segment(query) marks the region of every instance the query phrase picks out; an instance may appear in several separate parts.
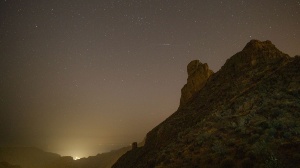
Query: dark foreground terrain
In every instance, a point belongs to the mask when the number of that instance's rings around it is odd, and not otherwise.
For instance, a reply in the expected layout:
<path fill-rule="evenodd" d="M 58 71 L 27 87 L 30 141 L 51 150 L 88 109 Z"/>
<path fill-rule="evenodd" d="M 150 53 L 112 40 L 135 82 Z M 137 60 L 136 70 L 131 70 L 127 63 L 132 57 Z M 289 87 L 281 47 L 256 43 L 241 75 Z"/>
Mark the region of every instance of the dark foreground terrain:
<path fill-rule="evenodd" d="M 114 168 L 129 168 L 163 167 L 176 168 L 215 167 L 270 168 L 283 167 L 292 168 L 299 167 L 300 163 L 300 56 L 291 57 L 278 50 L 270 41 L 262 41 L 252 40 L 246 45 L 242 51 L 232 56 L 218 72 L 214 73 L 208 68 L 207 64 L 203 64 L 198 61 L 192 61 L 188 66 L 188 77 L 187 84 L 183 87 L 180 106 L 177 111 L 147 134 L 146 141 L 144 146 L 128 152 L 124 155 L 114 164 Z"/>

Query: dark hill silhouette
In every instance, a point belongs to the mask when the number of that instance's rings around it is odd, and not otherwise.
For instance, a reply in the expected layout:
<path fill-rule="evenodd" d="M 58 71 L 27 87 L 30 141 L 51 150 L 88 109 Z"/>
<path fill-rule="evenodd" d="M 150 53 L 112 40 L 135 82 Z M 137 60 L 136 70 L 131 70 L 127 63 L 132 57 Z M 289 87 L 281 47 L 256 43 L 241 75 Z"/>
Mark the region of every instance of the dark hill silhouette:
<path fill-rule="evenodd" d="M 124 147 L 120 149 L 114 150 L 106 153 L 102 153 L 95 156 L 90 156 L 87 158 L 82 158 L 77 160 L 73 160 L 72 156 L 61 156 L 57 154 L 46 152 L 40 149 L 33 147 L 0 147 L 0 168 L 109 168 L 124 154 L 133 147 L 129 146 L 128 147 Z M 144 142 L 140 142 L 142 143 L 137 144 L 140 148 Z"/>
<path fill-rule="evenodd" d="M 116 150 L 114 150 L 110 152 L 99 154 L 95 156 L 90 156 L 87 158 L 82 158 L 78 160 L 73 160 L 72 157 L 62 157 L 48 165 L 47 168 L 93 168 L 109 168 L 124 154 L 132 148 L 130 147 L 126 147 Z"/>
<path fill-rule="evenodd" d="M 200 167 L 240 167 L 244 168 L 259 167 L 288 167 L 292 168 L 300 166 L 300 56 L 291 57 L 277 49 L 270 41 L 251 40 L 242 51 L 230 57 L 219 71 L 209 76 L 199 90 L 195 89 L 188 100 L 180 105 L 178 110 L 147 134 L 144 146 L 128 152 L 117 161 L 112 168 L 137 168 L 168 167 L 172 168 L 181 167 L 189 168 Z"/>
<path fill-rule="evenodd" d="M 60 158 L 61 157 L 57 154 L 51 153 L 43 151 L 37 148 L 31 147 L 1 147 L 0 150 L 0 161 L 6 162 L 10 164 L 22 166 L 20 167 L 25 168 L 40 168 L 45 167 L 52 162 Z"/>
<path fill-rule="evenodd" d="M 123 155 L 128 151 L 132 149 L 132 146 L 127 146 L 129 147 L 124 147 L 120 149 L 105 153 L 99 154 L 95 156 L 91 156 L 87 158 L 84 158 L 74 161 L 72 166 L 69 167 L 72 168 L 111 168 L 114 163 Z M 144 145 L 144 141 L 140 142 L 142 143 L 135 144 L 139 147 L 143 146 Z M 60 167 L 63 168 L 65 167 Z M 57 168 L 59 168 L 58 166 Z"/>
<path fill-rule="evenodd" d="M 22 168 L 20 166 L 16 165 L 11 165 L 10 163 L 6 162 L 0 162 L 0 168 Z"/>

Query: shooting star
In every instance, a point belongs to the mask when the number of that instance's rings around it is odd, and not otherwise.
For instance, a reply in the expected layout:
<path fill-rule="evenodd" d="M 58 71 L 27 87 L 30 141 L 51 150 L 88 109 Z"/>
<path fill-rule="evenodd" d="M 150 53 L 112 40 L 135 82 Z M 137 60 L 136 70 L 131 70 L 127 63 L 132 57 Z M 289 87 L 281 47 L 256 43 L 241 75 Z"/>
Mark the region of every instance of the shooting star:
<path fill-rule="evenodd" d="M 165 43 L 161 44 L 158 45 L 162 46 L 168 46 L 172 45 L 168 43 Z"/>

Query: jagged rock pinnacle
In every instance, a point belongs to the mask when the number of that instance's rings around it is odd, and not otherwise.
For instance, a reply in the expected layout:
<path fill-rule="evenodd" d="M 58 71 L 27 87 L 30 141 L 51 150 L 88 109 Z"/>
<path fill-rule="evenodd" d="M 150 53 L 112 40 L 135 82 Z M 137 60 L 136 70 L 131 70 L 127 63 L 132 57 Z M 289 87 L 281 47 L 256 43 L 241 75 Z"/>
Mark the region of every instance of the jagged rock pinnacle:
<path fill-rule="evenodd" d="M 181 93 L 180 104 L 179 108 L 186 104 L 194 95 L 196 93 L 204 87 L 207 80 L 213 73 L 213 71 L 209 69 L 208 65 L 206 64 L 207 63 L 203 64 L 198 60 L 194 60 L 189 63 L 187 67 L 188 77 L 187 82 L 181 90 Z"/>

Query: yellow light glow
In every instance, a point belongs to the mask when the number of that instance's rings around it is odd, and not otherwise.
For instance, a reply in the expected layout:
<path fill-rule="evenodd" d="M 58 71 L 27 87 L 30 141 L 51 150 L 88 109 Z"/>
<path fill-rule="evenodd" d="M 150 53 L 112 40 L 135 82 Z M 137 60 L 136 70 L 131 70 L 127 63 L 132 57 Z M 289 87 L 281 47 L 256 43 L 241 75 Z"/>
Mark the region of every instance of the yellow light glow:
<path fill-rule="evenodd" d="M 72 159 L 76 160 L 80 159 L 80 158 L 76 156 Z"/>

